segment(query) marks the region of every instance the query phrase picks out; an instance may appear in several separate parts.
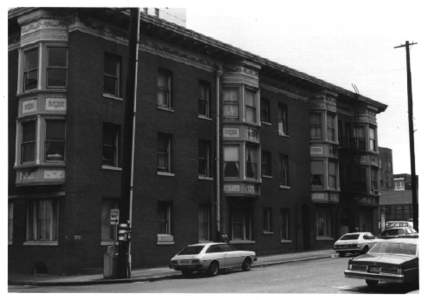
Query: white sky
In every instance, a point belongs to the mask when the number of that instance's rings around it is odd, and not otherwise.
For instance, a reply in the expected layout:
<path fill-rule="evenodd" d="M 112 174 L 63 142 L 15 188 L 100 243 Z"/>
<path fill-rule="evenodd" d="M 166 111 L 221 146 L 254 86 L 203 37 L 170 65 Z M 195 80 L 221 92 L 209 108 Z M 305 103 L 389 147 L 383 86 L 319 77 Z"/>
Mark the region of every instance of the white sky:
<path fill-rule="evenodd" d="M 428 163 L 424 152 L 427 139 L 427 98 L 423 90 L 428 78 L 428 1 L 420 0 L 394 1 L 374 0 L 368 1 L 334 0 L 234 1 L 230 0 L 202 1 L 112 1 L 102 1 L 59 3 L 48 1 L 8 1 L 2 4 L 2 60 L 7 56 L 4 52 L 6 31 L 7 7 L 26 6 L 70 5 L 75 6 L 126 6 L 155 7 L 178 7 L 187 9 L 187 27 L 191 29 L 317 77 L 351 90 L 351 84 L 355 83 L 362 94 L 389 105 L 386 111 L 378 116 L 378 127 L 379 145 L 393 149 L 394 173 L 410 173 L 407 113 L 407 104 L 405 54 L 404 48 L 392 49 L 395 45 L 403 44 L 406 40 L 418 42 L 411 50 L 411 61 L 412 65 L 416 155 L 417 172 L 420 176 L 420 198 L 422 202 L 425 194 L 424 176 Z M 2 81 L 2 103 L 6 100 L 6 73 Z M 2 131 L 2 140 L 6 140 L 6 136 Z M 2 115 L 2 119 L 6 120 L 7 115 Z M 421 212 L 425 204 L 421 203 Z"/>

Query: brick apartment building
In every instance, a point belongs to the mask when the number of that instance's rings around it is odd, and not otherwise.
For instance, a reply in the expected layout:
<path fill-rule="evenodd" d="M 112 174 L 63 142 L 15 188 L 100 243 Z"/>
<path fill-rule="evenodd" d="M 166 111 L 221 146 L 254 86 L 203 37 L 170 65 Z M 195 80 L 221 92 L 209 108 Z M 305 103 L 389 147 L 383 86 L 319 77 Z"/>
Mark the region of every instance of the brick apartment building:
<path fill-rule="evenodd" d="M 258 255 L 329 247 L 340 233 L 357 229 L 375 230 L 377 226 L 379 168 L 376 115 L 387 108 L 384 104 L 155 17 L 143 14 L 141 20 L 141 36 L 137 96 L 132 246 L 133 267 L 164 265 L 173 254 L 188 243 L 216 239 L 219 232 L 227 234 L 231 243 L 240 248 L 256 249 Z M 113 230 L 109 223 L 110 211 L 119 205 L 121 169 L 121 131 L 124 89 L 127 71 L 127 33 L 129 17 L 125 11 L 99 8 L 17 8 L 9 11 L 9 271 L 15 272 L 77 273 L 99 271 L 102 267 L 105 246 L 113 244 Z"/>

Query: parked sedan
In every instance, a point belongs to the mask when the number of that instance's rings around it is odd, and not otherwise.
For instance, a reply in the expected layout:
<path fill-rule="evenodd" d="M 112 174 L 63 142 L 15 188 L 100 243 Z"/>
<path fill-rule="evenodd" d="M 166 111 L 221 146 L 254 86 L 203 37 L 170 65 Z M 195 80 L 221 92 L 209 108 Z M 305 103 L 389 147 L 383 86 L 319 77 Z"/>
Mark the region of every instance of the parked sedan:
<path fill-rule="evenodd" d="M 256 253 L 252 251 L 237 250 L 231 245 L 224 243 L 216 243 L 210 242 L 208 243 L 201 243 L 188 245 L 173 257 L 171 258 L 169 266 L 176 270 L 180 270 L 184 275 L 188 275 L 196 271 L 201 272 L 207 272 L 209 275 L 214 276 L 218 274 L 220 270 L 225 269 L 240 268 L 245 271 L 250 270 L 251 266 L 256 259 Z"/>
<path fill-rule="evenodd" d="M 402 237 L 417 237 L 417 231 L 410 227 L 397 227 L 395 228 L 390 228 L 386 229 L 381 233 L 380 238 L 385 239 L 395 238 Z"/>
<path fill-rule="evenodd" d="M 405 283 L 417 283 L 419 271 L 418 256 L 418 238 L 398 238 L 387 240 L 379 241 L 366 254 L 350 259 L 348 263 L 348 269 L 344 271 L 345 277 L 352 278 L 365 279 L 368 286 L 373 286 L 378 285 L 379 281 Z"/>
<path fill-rule="evenodd" d="M 348 253 L 359 253 L 357 254 L 365 253 L 373 246 L 376 241 L 375 237 L 372 233 L 368 232 L 354 232 L 352 233 L 348 233 L 343 235 L 334 243 L 333 248 L 341 257 Z"/>

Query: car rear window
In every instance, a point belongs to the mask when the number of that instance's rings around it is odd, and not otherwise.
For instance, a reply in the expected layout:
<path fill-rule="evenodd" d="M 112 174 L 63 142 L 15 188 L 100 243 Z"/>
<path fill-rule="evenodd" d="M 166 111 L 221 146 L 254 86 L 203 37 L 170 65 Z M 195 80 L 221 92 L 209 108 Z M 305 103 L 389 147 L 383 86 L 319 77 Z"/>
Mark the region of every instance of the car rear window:
<path fill-rule="evenodd" d="M 378 253 L 395 254 L 416 255 L 416 251 L 417 247 L 415 244 L 403 243 L 383 242 L 379 242 L 375 244 L 375 246 L 368 252 L 371 253 Z"/>
<path fill-rule="evenodd" d="M 187 255 L 198 254 L 200 253 L 204 246 L 187 246 L 178 253 L 178 254 L 183 255 Z"/>
<path fill-rule="evenodd" d="M 343 236 L 339 239 L 342 240 L 355 240 L 359 238 L 359 234 L 347 234 Z"/>

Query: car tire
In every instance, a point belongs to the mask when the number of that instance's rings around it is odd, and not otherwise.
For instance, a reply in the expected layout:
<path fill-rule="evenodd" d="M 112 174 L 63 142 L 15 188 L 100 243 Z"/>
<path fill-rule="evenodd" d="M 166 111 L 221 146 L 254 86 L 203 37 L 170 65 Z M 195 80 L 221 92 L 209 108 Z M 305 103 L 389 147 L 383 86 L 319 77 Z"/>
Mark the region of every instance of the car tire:
<path fill-rule="evenodd" d="M 217 261 L 215 261 L 211 263 L 208 269 L 208 275 L 213 276 L 214 276 L 218 275 L 219 271 L 219 265 Z"/>
<path fill-rule="evenodd" d="M 249 271 L 251 268 L 251 260 L 248 256 L 243 262 L 241 266 L 241 269 L 244 271 Z"/>
<path fill-rule="evenodd" d="M 367 253 L 369 249 L 369 246 L 367 245 L 365 246 L 364 247 L 361 252 L 363 254 Z"/>
<path fill-rule="evenodd" d="M 183 270 L 181 271 L 183 276 L 187 276 L 186 277 L 191 275 L 193 272 L 194 271 L 188 270 Z"/>
<path fill-rule="evenodd" d="M 370 287 L 374 287 L 378 285 L 379 281 L 377 280 L 372 280 L 366 279 L 368 280 L 365 280 L 367 285 Z"/>

